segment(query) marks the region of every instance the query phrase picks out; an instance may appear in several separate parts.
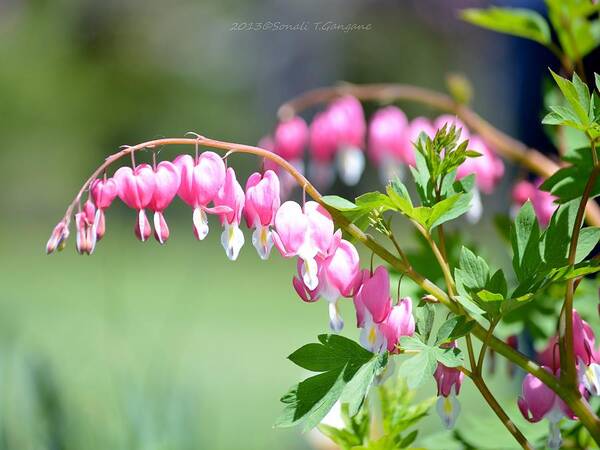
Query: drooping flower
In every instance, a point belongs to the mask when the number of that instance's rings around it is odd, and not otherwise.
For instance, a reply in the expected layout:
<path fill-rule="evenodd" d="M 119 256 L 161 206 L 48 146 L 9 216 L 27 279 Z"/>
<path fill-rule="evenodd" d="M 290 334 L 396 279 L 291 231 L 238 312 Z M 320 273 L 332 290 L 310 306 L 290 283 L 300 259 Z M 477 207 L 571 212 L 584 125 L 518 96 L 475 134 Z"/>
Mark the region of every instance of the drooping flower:
<path fill-rule="evenodd" d="M 337 149 L 337 145 L 330 121 L 327 111 L 323 111 L 315 115 L 310 127 L 310 150 L 309 173 L 311 179 L 319 188 L 326 189 L 332 184 L 334 178 L 333 161 Z"/>
<path fill-rule="evenodd" d="M 439 362 L 434 375 L 437 385 L 437 392 L 438 398 L 436 408 L 439 416 L 447 429 L 453 428 L 460 413 L 460 404 L 457 398 L 456 398 L 460 391 L 464 375 L 459 369 L 448 367 Z M 456 347 L 456 343 L 453 342 L 447 345 L 450 348 Z"/>
<path fill-rule="evenodd" d="M 219 191 L 214 201 L 215 206 L 225 206 L 229 208 L 230 212 L 220 213 L 220 219 L 224 229 L 221 238 L 221 242 L 229 259 L 235 262 L 245 241 L 243 233 L 239 227 L 244 206 L 245 198 L 244 191 L 237 180 L 234 169 L 229 167 L 226 172 L 225 182 Z"/>
<path fill-rule="evenodd" d="M 168 240 L 170 232 L 163 213 L 176 195 L 180 186 L 180 175 L 178 167 L 172 163 L 167 161 L 163 161 L 158 164 L 154 170 L 155 182 L 155 189 L 149 207 L 154 213 L 153 219 L 154 227 L 154 234 L 155 238 L 160 244 L 164 244 Z"/>
<path fill-rule="evenodd" d="M 397 176 L 401 176 L 402 172 L 402 166 L 404 162 L 403 153 L 403 139 L 404 135 L 407 131 L 408 121 L 405 114 L 398 108 L 394 106 L 388 106 L 377 111 L 372 118 L 369 125 L 368 146 L 369 154 L 375 166 L 379 168 L 380 178 L 385 183 Z"/>
<path fill-rule="evenodd" d="M 416 117 L 410 122 L 406 131 L 404 134 L 403 144 L 399 156 L 406 164 L 414 167 L 416 163 L 414 143 L 418 141 L 420 135 L 423 133 L 432 139 L 435 135 L 435 130 L 429 119 L 422 117 Z"/>
<path fill-rule="evenodd" d="M 355 185 L 359 180 L 363 172 L 365 163 L 363 150 L 366 131 L 366 124 L 362 107 L 359 101 L 351 96 L 344 96 L 330 103 L 326 110 L 317 114 L 310 126 L 310 144 L 311 156 L 310 177 L 320 188 L 327 188 L 333 180 L 333 173 L 332 161 L 337 157 L 337 166 L 341 179 L 348 185 Z"/>
<path fill-rule="evenodd" d="M 203 240 L 209 232 L 207 213 L 213 213 L 217 214 L 229 212 L 229 208 L 222 206 L 209 207 L 208 204 L 214 200 L 225 180 L 225 165 L 220 156 L 213 152 L 208 151 L 201 153 L 196 162 L 191 156 L 186 154 L 178 156 L 174 161 L 180 172 L 181 180 L 178 195 L 182 200 L 193 208 L 193 228 L 196 239 Z"/>
<path fill-rule="evenodd" d="M 357 315 L 357 324 L 360 328 L 364 322 L 363 313 L 368 312 L 375 323 L 379 324 L 385 320 L 389 314 L 392 307 L 390 292 L 390 285 L 389 274 L 387 270 L 384 266 L 378 266 L 372 274 L 367 270 L 363 270 L 361 283 L 354 298 Z"/>
<path fill-rule="evenodd" d="M 118 190 L 116 181 L 112 178 L 94 180 L 90 186 L 90 191 L 91 197 L 97 209 L 95 220 L 95 224 L 97 236 L 97 240 L 101 240 L 105 233 L 105 211 L 112 203 L 112 201 L 117 197 Z"/>
<path fill-rule="evenodd" d="M 359 256 L 355 247 L 349 242 L 339 238 L 339 231 L 334 238 L 326 256 L 316 256 L 319 285 L 314 289 L 308 288 L 304 282 L 302 270 L 303 262 L 298 260 L 298 277 L 293 277 L 293 286 L 300 297 L 307 302 L 313 302 L 323 297 L 329 304 L 329 323 L 332 330 L 338 333 L 343 327 L 344 323 L 339 313 L 338 304 L 339 297 L 353 297 L 356 288 L 357 276 L 359 272 Z"/>
<path fill-rule="evenodd" d="M 400 337 L 414 335 L 415 323 L 412 314 L 412 300 L 407 297 L 399 300 L 398 304 L 393 305 L 390 293 L 389 273 L 384 266 L 378 266 L 372 274 L 369 270 L 363 270 L 357 280 L 355 289 L 354 302 L 357 318 L 357 325 L 361 330 L 360 343 L 367 349 L 373 352 L 378 352 L 387 350 L 394 353 L 398 352 L 397 347 Z"/>
<path fill-rule="evenodd" d="M 333 222 L 328 212 L 316 202 L 306 202 L 303 210 L 297 202 L 287 201 L 278 209 L 274 222 L 276 231 L 272 235 L 274 243 L 282 255 L 287 258 L 298 256 L 303 261 L 302 272 L 302 277 L 307 288 L 314 290 L 318 285 L 318 268 L 315 256 L 320 255 L 326 255 L 333 240 Z"/>
<path fill-rule="evenodd" d="M 64 220 L 61 220 L 54 228 L 48 241 L 46 247 L 46 253 L 50 254 L 57 250 L 62 250 L 69 235 L 69 230 Z"/>
<path fill-rule="evenodd" d="M 279 179 L 275 172 L 271 170 L 267 170 L 263 175 L 257 172 L 253 173 L 248 179 L 246 183 L 246 188 L 244 212 L 247 226 L 254 229 L 252 237 L 252 242 L 262 260 L 266 260 L 270 253 L 273 243 L 270 227 L 273 225 L 276 213 L 280 205 L 280 184 Z"/>
<path fill-rule="evenodd" d="M 147 164 L 142 164 L 132 169 L 129 167 L 122 167 L 118 169 L 114 175 L 117 186 L 118 196 L 127 206 L 138 211 L 138 215 L 134 229 L 136 235 L 142 242 L 147 240 L 151 234 L 151 229 L 150 224 L 145 213 L 145 209 L 150 203 L 154 194 L 155 184 L 154 170 Z"/>
<path fill-rule="evenodd" d="M 588 367 L 595 359 L 595 355 L 594 351 L 595 345 L 595 336 L 593 330 L 587 322 L 583 320 L 577 311 L 573 310 L 572 320 L 573 322 L 573 350 L 576 361 Z M 558 338 L 556 335 L 549 338 L 547 346 L 537 356 L 538 362 L 554 371 L 560 369 L 561 365 Z"/>
<path fill-rule="evenodd" d="M 530 200 L 539 221 L 542 226 L 546 226 L 550 221 L 551 218 L 558 206 L 555 202 L 556 198 L 551 194 L 545 191 L 540 190 L 539 187 L 542 183 L 542 180 L 538 180 L 533 183 L 525 180 L 522 180 L 515 185 L 512 192 L 512 196 L 514 204 L 519 207 L 523 205 L 528 200 Z"/>
<path fill-rule="evenodd" d="M 382 332 L 385 337 L 387 345 L 387 350 L 392 353 L 398 353 L 398 345 L 399 341 L 402 336 L 413 336 L 415 329 L 415 321 L 412 312 L 412 301 L 410 297 L 406 297 L 398 301 L 398 304 L 392 307 L 388 315 L 379 325 Z"/>
<path fill-rule="evenodd" d="M 96 242 L 96 234 L 95 223 L 96 209 L 93 203 L 88 199 L 84 205 L 83 210 L 76 214 L 75 215 L 75 219 L 77 232 L 76 239 L 76 248 L 79 254 L 87 254 L 89 255 L 94 251 Z"/>
<path fill-rule="evenodd" d="M 302 160 L 304 151 L 308 138 L 308 127 L 306 123 L 301 117 L 296 116 L 288 120 L 279 123 L 276 128 L 274 134 L 274 152 L 288 161 L 293 161 Z"/>
<path fill-rule="evenodd" d="M 284 199 L 288 199 L 292 191 L 297 185 L 295 178 L 287 171 L 270 159 L 264 157 L 263 164 L 263 169 L 266 171 L 272 171 L 279 177 L 280 191 L 280 197 Z M 261 138 L 258 143 L 259 147 L 269 151 L 275 154 L 275 145 L 273 139 L 270 135 L 268 135 Z M 304 174 L 304 163 L 303 159 L 299 159 L 295 160 L 289 161 L 299 173 Z"/>
<path fill-rule="evenodd" d="M 543 419 L 547 419 L 549 423 L 549 435 L 547 445 L 550 449 L 556 450 L 561 447 L 562 441 L 559 423 L 563 417 L 574 419 L 575 417 L 572 412 L 562 400 L 548 387 L 540 380 L 533 375 L 528 373 L 525 377 L 522 384 L 522 394 L 518 400 L 518 406 L 524 418 L 533 423 L 541 421 Z M 542 366 L 543 369 L 557 377 L 559 372 L 554 372 L 546 366 Z"/>

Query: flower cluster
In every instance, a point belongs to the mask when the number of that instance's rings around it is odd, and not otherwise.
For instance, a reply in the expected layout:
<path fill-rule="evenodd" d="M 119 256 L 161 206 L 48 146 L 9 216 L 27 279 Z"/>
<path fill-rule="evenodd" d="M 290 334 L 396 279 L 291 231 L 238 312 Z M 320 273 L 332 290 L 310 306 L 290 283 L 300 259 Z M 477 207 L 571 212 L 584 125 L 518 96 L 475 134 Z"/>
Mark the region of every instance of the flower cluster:
<path fill-rule="evenodd" d="M 156 240 L 163 245 L 171 234 L 163 213 L 176 196 L 193 208 L 192 218 L 194 235 L 200 240 L 204 239 L 209 231 L 207 214 L 217 214 L 223 227 L 221 241 L 229 259 L 236 260 L 245 240 L 239 225 L 244 215 L 249 228 L 254 229 L 252 241 L 262 259 L 267 259 L 272 246 L 271 227 L 280 204 L 279 179 L 275 173 L 268 170 L 264 174 L 254 173 L 249 178 L 244 192 L 232 167 L 226 168 L 222 158 L 214 152 L 204 152 L 195 158 L 186 154 L 178 156 L 173 162 L 163 161 L 154 166 L 143 164 L 132 167 L 120 167 L 111 178 L 96 179 L 90 184 L 89 197 L 75 217 L 77 236 L 76 248 L 80 254 L 92 254 L 96 244 L 105 234 L 105 211 L 117 196 L 127 206 L 137 211 L 134 231 L 137 238 L 143 242 L 150 238 L 153 227 Z M 48 254 L 61 247 L 68 236 L 68 219 L 64 219 L 55 228 L 46 246 Z M 146 210 L 153 212 L 152 226 L 148 219 Z"/>
<path fill-rule="evenodd" d="M 519 408 L 524 417 L 531 422 L 538 422 L 544 419 L 548 419 L 550 431 L 548 441 L 548 449 L 559 449 L 562 443 L 559 424 L 560 420 L 564 418 L 574 420 L 578 419 L 562 400 L 547 386 L 532 374 L 526 374 L 522 384 L 522 394 L 518 401 Z M 595 336 L 590 326 L 580 316 L 577 312 L 573 310 L 573 349 L 577 363 L 579 378 L 579 390 L 582 395 L 587 398 L 592 395 L 596 396 L 600 395 L 600 350 L 595 350 Z M 558 341 L 558 336 L 553 336 L 544 350 L 538 354 L 538 360 L 544 369 L 558 378 L 561 368 Z"/>
<path fill-rule="evenodd" d="M 402 175 L 405 167 L 415 166 L 415 150 L 413 144 L 422 132 L 433 138 L 438 128 L 453 125 L 461 129 L 461 139 L 470 141 L 469 147 L 481 155 L 477 158 L 469 158 L 458 168 L 457 175 L 459 179 L 474 173 L 477 187 L 472 217 L 476 219 L 481 210 L 481 204 L 478 195 L 479 191 L 488 194 L 492 193 L 504 174 L 504 164 L 479 135 L 471 135 L 465 125 L 454 116 L 442 115 L 432 121 L 424 117 L 417 117 L 410 121 L 402 110 L 394 106 L 388 106 L 378 110 L 367 125 L 361 103 L 353 96 L 343 96 L 331 102 L 325 110 L 316 114 L 309 127 L 303 119 L 297 116 L 278 124 L 271 139 L 268 135 L 260 144 L 292 163 L 298 170 L 303 170 L 304 148 L 309 145 L 309 160 L 308 173 L 312 181 L 321 188 L 327 188 L 333 181 L 336 167 L 343 182 L 348 185 L 354 185 L 359 181 L 365 166 L 365 150 L 373 165 L 378 168 L 383 182 Z"/>

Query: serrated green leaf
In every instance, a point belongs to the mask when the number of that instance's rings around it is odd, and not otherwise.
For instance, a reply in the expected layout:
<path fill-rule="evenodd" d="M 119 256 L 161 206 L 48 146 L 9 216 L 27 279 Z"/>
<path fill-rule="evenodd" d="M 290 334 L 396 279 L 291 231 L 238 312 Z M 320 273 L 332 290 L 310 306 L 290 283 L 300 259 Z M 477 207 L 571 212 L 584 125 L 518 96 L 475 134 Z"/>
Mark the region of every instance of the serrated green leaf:
<path fill-rule="evenodd" d="M 425 302 L 416 307 L 414 315 L 415 317 L 416 326 L 416 330 L 421 337 L 424 343 L 428 342 L 430 336 L 434 321 L 435 317 L 435 309 L 433 305 L 429 303 Z"/>
<path fill-rule="evenodd" d="M 482 300 L 485 302 L 495 302 L 502 301 L 504 300 L 504 296 L 502 294 L 490 292 L 490 291 L 484 289 L 477 292 L 477 296 Z"/>
<path fill-rule="evenodd" d="M 540 245 L 540 231 L 536 216 L 531 202 L 527 201 L 520 210 L 511 229 L 511 243 L 513 250 L 513 267 L 519 281 L 526 279 L 538 270 L 541 262 Z"/>
<path fill-rule="evenodd" d="M 474 320 L 469 320 L 464 316 L 453 316 L 442 324 L 438 330 L 436 337 L 435 344 L 437 346 L 453 341 L 469 333 L 475 324 Z"/>
<path fill-rule="evenodd" d="M 462 11 L 461 15 L 464 20 L 478 26 L 500 32 L 533 40 L 545 45 L 551 44 L 551 36 L 548 24 L 542 16 L 534 11 L 528 9 L 506 8 L 501 8 L 493 7 L 486 9 L 467 9 Z"/>
<path fill-rule="evenodd" d="M 483 258 L 477 256 L 470 250 L 466 247 L 462 246 L 459 262 L 460 274 L 460 278 L 463 285 L 471 289 L 481 289 L 485 287 L 489 279 L 489 267 Z"/>
<path fill-rule="evenodd" d="M 451 348 L 437 348 L 433 349 L 435 352 L 436 360 L 447 367 L 456 367 L 463 366 L 464 362 L 461 351 L 456 347 Z"/>
<path fill-rule="evenodd" d="M 592 251 L 596 246 L 600 240 L 600 227 L 586 227 L 581 229 L 578 241 L 575 259 L 575 264 L 579 263 L 585 259 Z"/>
<path fill-rule="evenodd" d="M 405 361 L 402 364 L 399 369 L 399 374 L 405 377 L 407 384 L 410 389 L 415 389 L 432 376 L 437 365 L 437 355 L 435 349 L 426 346 L 420 353 L 410 357 Z"/>

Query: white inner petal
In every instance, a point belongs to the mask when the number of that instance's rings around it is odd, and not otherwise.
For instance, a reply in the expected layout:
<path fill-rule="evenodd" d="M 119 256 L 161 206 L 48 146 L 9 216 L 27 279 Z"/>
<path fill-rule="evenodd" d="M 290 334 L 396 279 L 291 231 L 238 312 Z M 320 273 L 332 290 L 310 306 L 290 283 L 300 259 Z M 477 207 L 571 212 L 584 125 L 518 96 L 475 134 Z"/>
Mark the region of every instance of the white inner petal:
<path fill-rule="evenodd" d="M 338 306 L 337 302 L 328 302 L 329 317 L 330 319 L 329 323 L 331 330 L 337 333 L 343 329 L 344 323 L 342 318 L 339 313 Z"/>
<path fill-rule="evenodd" d="M 193 212 L 193 225 L 196 231 L 197 237 L 199 240 L 203 240 L 207 235 L 209 231 L 207 215 L 205 211 L 200 208 L 195 208 Z"/>
<path fill-rule="evenodd" d="M 481 218 L 483 211 L 483 207 L 481 197 L 478 189 L 475 187 L 472 191 L 472 197 L 470 205 L 470 209 L 467 211 L 466 216 L 467 219 L 470 223 L 475 224 L 479 222 Z"/>
<path fill-rule="evenodd" d="M 234 262 L 238 258 L 240 250 L 242 247 L 245 241 L 244 235 L 237 224 L 228 224 L 226 223 L 221 237 L 221 241 L 222 245 L 226 252 L 227 257 Z"/>
<path fill-rule="evenodd" d="M 354 147 L 345 147 L 338 152 L 337 163 L 340 177 L 345 184 L 349 186 L 354 186 L 359 182 L 365 167 L 365 158 L 364 153 L 361 149 Z"/>
<path fill-rule="evenodd" d="M 268 226 L 259 225 L 255 229 L 252 235 L 252 242 L 262 260 L 268 259 L 273 243 L 271 232 Z"/>
<path fill-rule="evenodd" d="M 303 280 L 307 288 L 311 290 L 315 290 L 318 286 L 319 282 L 318 277 L 318 267 L 316 261 L 313 257 L 301 257 L 303 261 L 302 268 L 302 272 Z"/>

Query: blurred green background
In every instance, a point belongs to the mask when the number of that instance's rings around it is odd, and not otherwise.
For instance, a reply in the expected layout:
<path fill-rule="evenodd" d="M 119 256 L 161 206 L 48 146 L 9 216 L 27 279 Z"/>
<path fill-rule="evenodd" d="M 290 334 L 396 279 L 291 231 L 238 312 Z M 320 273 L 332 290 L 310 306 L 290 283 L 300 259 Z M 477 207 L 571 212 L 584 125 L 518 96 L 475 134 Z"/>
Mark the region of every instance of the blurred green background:
<path fill-rule="evenodd" d="M 48 257 L 42 254 L 48 235 L 85 177 L 120 145 L 194 131 L 219 139 L 253 144 L 274 126 L 276 106 L 301 91 L 341 80 L 356 82 L 396 81 L 443 89 L 446 72 L 464 72 L 476 89 L 475 108 L 504 130 L 519 133 L 519 121 L 514 111 L 523 102 L 520 59 L 513 41 L 464 25 L 456 17 L 458 8 L 484 5 L 489 2 L 314 0 L 223 1 L 95 0 L 0 0 L 0 168 L 1 172 L 0 279 L 0 449 L 278 449 L 309 448 L 297 430 L 274 430 L 271 426 L 280 409 L 279 396 L 304 375 L 284 357 L 327 329 L 326 306 L 302 304 L 290 287 L 295 265 L 276 256 L 262 263 L 248 244 L 237 263 L 228 262 L 220 245 L 216 221 L 207 240 L 198 244 L 191 233 L 191 211 L 177 200 L 167 213 L 172 238 L 164 248 L 152 241 L 142 245 L 133 237 L 133 214 L 116 201 L 107 216 L 107 234 L 91 258 L 76 256 L 72 240 L 64 253 Z M 372 24 L 371 32 L 231 32 L 234 23 L 269 21 L 293 24 L 301 21 Z M 489 448 L 510 448 L 506 433 L 493 422 L 485 405 L 465 386 L 460 425 L 484 436 L 498 430 Z M 514 174 L 510 170 L 500 190 L 485 204 L 492 210 L 508 210 L 508 187 Z M 502 366 L 496 385 L 501 401 L 512 401 L 519 381 L 507 381 Z M 238 155 L 230 160 L 245 178 L 257 162 Z M 446 450 L 451 444 L 425 432 L 421 444 Z M 371 169 L 356 192 L 378 187 Z M 352 326 L 352 312 L 348 301 L 343 307 L 347 323 Z M 425 429 L 439 430 L 436 414 L 429 419 Z M 411 114 L 434 112 L 403 104 Z M 159 157 L 172 158 L 176 150 L 169 147 Z M 421 396 L 434 395 L 433 386 L 426 387 Z M 348 325 L 347 335 L 357 337 L 356 329 Z M 519 42 L 520 50 L 533 44 Z"/>

